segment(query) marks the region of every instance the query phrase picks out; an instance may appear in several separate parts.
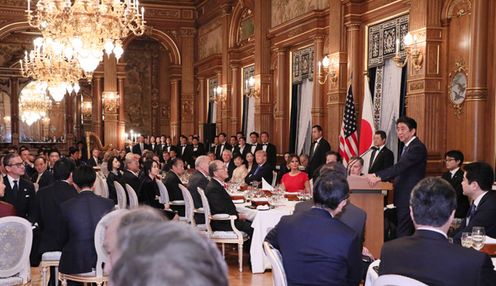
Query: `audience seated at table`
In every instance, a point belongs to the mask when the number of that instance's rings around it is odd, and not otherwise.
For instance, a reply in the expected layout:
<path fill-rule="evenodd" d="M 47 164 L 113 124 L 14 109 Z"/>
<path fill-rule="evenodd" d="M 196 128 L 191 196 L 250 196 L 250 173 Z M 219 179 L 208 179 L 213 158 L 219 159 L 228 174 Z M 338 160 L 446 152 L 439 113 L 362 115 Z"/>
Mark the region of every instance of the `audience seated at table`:
<path fill-rule="evenodd" d="M 212 215 L 219 214 L 225 214 L 234 215 L 238 217 L 235 222 L 235 227 L 246 233 L 251 237 L 253 232 L 250 222 L 246 220 L 246 217 L 238 212 L 230 196 L 227 192 L 224 181 L 228 176 L 226 167 L 223 162 L 219 160 L 216 160 L 209 163 L 209 174 L 211 178 L 210 182 L 208 184 L 205 192 L 208 200 Z M 211 221 L 211 226 L 214 231 L 232 231 L 230 221 L 226 220 L 227 221 Z"/>
<path fill-rule="evenodd" d="M 164 183 L 167 189 L 169 196 L 170 201 L 184 200 L 181 189 L 179 188 L 179 184 L 182 184 L 180 177 L 185 173 L 184 166 L 184 162 L 181 158 L 177 158 L 172 161 L 171 165 L 171 169 L 166 175 L 164 179 Z M 185 216 L 185 209 L 184 205 L 172 205 L 171 208 L 176 211 L 177 211 L 180 216 Z"/>
<path fill-rule="evenodd" d="M 489 256 L 473 249 L 467 249 L 455 244 L 448 243 L 447 232 L 454 218 L 456 206 L 456 193 L 450 184 L 441 178 L 430 177 L 422 180 L 414 187 L 410 200 L 410 213 L 416 229 L 414 235 L 393 240 L 384 244 L 381 253 L 381 259 L 379 271 L 379 275 L 390 274 L 396 274 L 406 276 L 420 281 L 428 285 L 468 286 L 473 285 L 496 285 L 496 273 Z M 469 167 L 469 173 L 480 166 Z"/>
<path fill-rule="evenodd" d="M 270 184 L 273 178 L 273 166 L 267 163 L 267 153 L 262 150 L 257 150 L 255 155 L 257 166 L 252 167 L 250 172 L 245 179 L 245 184 L 250 184 L 255 181 L 261 187 L 262 178 L 266 180 Z"/>
<path fill-rule="evenodd" d="M 118 203 L 117 199 L 117 195 L 114 183 L 115 180 L 121 184 L 122 184 L 122 181 L 123 171 L 121 171 L 121 163 L 118 157 L 113 156 L 108 159 L 109 164 L 107 166 L 108 174 L 106 180 L 107 186 L 108 184 L 109 195 L 109 199 L 112 199 L 116 205 Z"/>
<path fill-rule="evenodd" d="M 486 235 L 496 238 L 496 191 L 491 190 L 494 180 L 494 172 L 492 167 L 488 164 L 484 162 L 475 162 L 464 166 L 465 175 L 462 182 L 463 192 L 472 202 L 472 203 L 465 219 L 461 221 L 461 226 L 454 238 L 455 242 L 460 243 L 460 240 L 462 232 L 471 232 L 473 226 L 481 226 L 485 228 Z"/>
<path fill-rule="evenodd" d="M 331 172 L 322 176 L 315 182 L 313 195 L 315 206 L 308 210 L 288 216 L 284 216 L 276 226 L 266 237 L 266 240 L 281 252 L 284 268 L 287 278 L 288 285 L 359 285 L 362 275 L 361 244 L 359 236 L 355 231 L 336 218 L 346 205 L 349 194 L 349 188 L 346 177 L 336 172 Z"/>
<path fill-rule="evenodd" d="M 94 185 L 96 178 L 96 174 L 92 167 L 88 166 L 81 166 L 74 171 L 73 177 L 73 181 L 79 193 L 76 197 L 68 200 L 61 204 L 60 209 L 61 210 L 58 242 L 62 247 L 62 254 L 60 260 L 59 269 L 61 273 L 68 274 L 78 274 L 91 272 L 95 266 L 97 261 L 97 256 L 94 244 L 94 235 L 96 226 L 103 215 L 111 211 L 115 205 L 112 200 L 100 197 L 93 193 Z"/>
<path fill-rule="evenodd" d="M 285 188 L 287 192 L 296 193 L 294 192 L 299 192 L 303 191 L 310 194 L 310 188 L 308 174 L 305 172 L 299 170 L 300 165 L 300 161 L 298 155 L 292 154 L 294 155 L 290 155 L 289 162 L 290 171 L 282 176 L 281 183 Z"/>
<path fill-rule="evenodd" d="M 247 175 L 248 175 L 248 171 L 246 167 L 245 162 L 241 154 L 237 154 L 234 159 L 234 164 L 236 167 L 233 171 L 230 181 L 232 183 L 240 184 L 245 182 L 244 181 Z"/>

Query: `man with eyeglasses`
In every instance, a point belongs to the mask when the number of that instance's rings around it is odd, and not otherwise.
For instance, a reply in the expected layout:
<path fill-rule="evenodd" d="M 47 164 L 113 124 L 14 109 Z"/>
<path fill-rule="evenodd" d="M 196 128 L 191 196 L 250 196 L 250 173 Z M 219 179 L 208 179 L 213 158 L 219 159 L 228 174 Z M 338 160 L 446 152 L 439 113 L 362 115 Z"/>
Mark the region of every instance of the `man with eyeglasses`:
<path fill-rule="evenodd" d="M 442 178 L 449 182 L 455 190 L 457 197 L 457 205 L 455 214 L 455 218 L 465 218 L 466 215 L 469 209 L 469 202 L 468 197 L 463 194 L 462 184 L 464 173 L 461 168 L 464 160 L 464 156 L 462 152 L 457 150 L 449 150 L 445 155 L 445 165 L 448 171 L 442 174 Z"/>
<path fill-rule="evenodd" d="M 3 159 L 3 163 L 7 174 L 4 178 L 5 190 L 5 195 L 1 198 L 1 200 L 11 204 L 15 207 L 17 215 L 18 216 L 22 217 L 34 222 L 33 213 L 35 205 L 35 191 L 33 183 L 23 177 L 25 173 L 25 169 L 24 162 L 18 154 L 14 153 L 8 153 Z"/>

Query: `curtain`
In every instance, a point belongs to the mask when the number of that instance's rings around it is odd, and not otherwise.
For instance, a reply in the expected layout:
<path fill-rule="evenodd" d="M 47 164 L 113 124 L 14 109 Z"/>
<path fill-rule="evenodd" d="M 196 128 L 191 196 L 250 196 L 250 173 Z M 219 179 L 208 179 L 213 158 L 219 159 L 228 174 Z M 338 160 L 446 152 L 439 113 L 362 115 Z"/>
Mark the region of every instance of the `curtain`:
<path fill-rule="evenodd" d="M 307 79 L 305 79 L 300 86 L 299 98 L 298 119 L 296 145 L 296 154 L 308 153 L 305 151 L 309 150 L 311 143 L 311 129 L 312 119 L 311 115 L 313 94 L 313 83 Z"/>
<path fill-rule="evenodd" d="M 381 115 L 381 117 L 379 129 L 385 131 L 387 135 L 387 140 L 386 145 L 394 154 L 398 155 L 398 138 L 396 132 L 396 121 L 399 116 L 400 109 L 402 70 L 401 68 L 396 66 L 392 59 L 387 59 L 383 70 L 382 83 Z M 397 162 L 398 156 L 395 156 Z M 378 80 L 381 77 L 377 77 Z"/>

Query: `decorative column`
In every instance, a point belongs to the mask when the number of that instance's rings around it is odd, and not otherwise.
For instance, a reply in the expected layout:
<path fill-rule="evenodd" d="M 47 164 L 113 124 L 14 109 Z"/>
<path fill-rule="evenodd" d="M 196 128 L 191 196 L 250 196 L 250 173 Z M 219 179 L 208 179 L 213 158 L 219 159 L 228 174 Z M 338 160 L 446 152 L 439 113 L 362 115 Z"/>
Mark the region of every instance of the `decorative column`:
<path fill-rule="evenodd" d="M 242 98 L 241 91 L 241 79 L 240 68 L 236 63 L 231 66 L 231 72 L 232 74 L 231 79 L 232 85 L 228 85 L 227 90 L 227 103 L 231 106 L 228 109 L 228 130 L 229 134 L 234 134 L 241 130 L 240 122 L 241 114 L 241 105 L 242 107 L 241 98 Z"/>
<path fill-rule="evenodd" d="M 73 106 L 74 108 L 74 101 L 77 100 L 78 95 L 73 96 L 71 95 L 67 95 L 66 93 L 65 98 L 65 103 L 66 123 L 65 121 L 66 127 L 66 141 L 67 149 L 75 144 L 74 139 L 74 125 L 75 127 L 73 115 L 74 116 Z"/>
<path fill-rule="evenodd" d="M 206 121 L 206 110 L 208 105 L 208 101 L 206 93 L 206 80 L 203 76 L 198 78 L 199 82 L 198 93 L 196 108 L 197 108 L 197 115 L 198 129 L 197 129 L 202 141 L 204 141 L 203 134 L 203 125 Z"/>
<path fill-rule="evenodd" d="M 216 112 L 215 117 L 216 115 L 216 130 L 219 132 L 227 132 L 226 127 L 227 129 L 227 120 L 223 120 L 225 116 L 223 115 L 226 113 L 225 108 L 225 103 L 217 99 L 219 98 L 216 94 L 215 108 Z M 221 72 L 217 72 L 217 84 L 221 86 L 222 78 L 222 74 Z"/>
<path fill-rule="evenodd" d="M 79 141 L 82 136 L 81 113 L 81 109 L 82 107 L 81 102 L 82 94 L 77 93 L 75 97 L 75 104 L 76 110 L 74 110 L 73 115 L 74 113 L 75 131 L 75 135 L 76 141 Z"/>
<path fill-rule="evenodd" d="M 93 95 L 92 99 L 93 103 L 92 114 L 93 123 L 92 128 L 94 133 L 103 141 L 102 134 L 102 78 L 100 77 L 95 77 L 94 75 L 93 82 Z"/>
<path fill-rule="evenodd" d="M 118 124 L 118 128 L 120 136 L 118 136 L 117 141 L 117 145 L 119 149 L 123 149 L 125 146 L 125 137 L 122 135 L 126 133 L 125 128 L 125 109 L 124 111 L 125 105 L 125 91 L 124 87 L 125 83 L 125 77 L 119 76 L 118 79 L 118 85 L 119 103 Z"/>
<path fill-rule="evenodd" d="M 329 14 L 328 51 L 329 55 L 338 59 L 338 80 L 335 85 L 328 81 L 327 86 L 327 129 L 323 132 L 327 131 L 327 137 L 332 149 L 335 150 L 338 148 L 338 141 L 339 131 L 341 124 L 346 94 L 347 80 L 347 59 L 346 46 L 347 48 L 346 38 L 341 30 L 344 25 L 344 18 L 341 0 L 329 0 L 329 6 L 330 16 Z"/>
<path fill-rule="evenodd" d="M 104 128 L 105 140 L 103 144 L 115 147 L 119 146 L 118 138 L 124 136 L 119 133 L 119 123 L 118 119 L 119 109 L 119 95 L 117 92 L 117 70 L 115 57 L 112 53 L 110 56 L 104 55 L 104 90 L 102 95 L 105 115 Z"/>
<path fill-rule="evenodd" d="M 276 87 L 276 104 L 274 118 L 275 116 L 275 135 L 273 139 L 276 145 L 280 146 L 279 150 L 289 150 L 289 142 L 288 138 L 289 126 L 289 117 L 287 112 L 287 108 L 289 99 L 289 88 L 288 75 L 289 74 L 288 52 L 286 48 L 280 48 L 276 50 L 277 54 Z"/>
<path fill-rule="evenodd" d="M 194 38 L 196 32 L 194 28 L 181 28 L 180 32 L 182 45 L 182 63 L 181 92 L 180 103 L 181 113 L 181 133 L 187 136 L 187 135 L 195 133 L 194 124 L 194 117 L 192 116 L 194 109 L 194 46 L 195 48 Z"/>
<path fill-rule="evenodd" d="M 272 77 L 270 71 L 271 58 L 270 51 L 271 45 L 270 41 L 267 37 L 268 31 L 271 25 L 271 1 L 263 0 L 255 0 L 254 22 L 258 24 L 255 27 L 254 35 L 255 41 L 254 49 L 255 63 L 255 89 L 259 91 L 259 97 L 255 102 L 255 130 L 263 132 L 266 131 L 273 136 L 273 106 L 271 93 Z M 279 150 L 281 150 L 279 145 Z"/>
<path fill-rule="evenodd" d="M 232 118 L 236 118 L 233 113 L 234 113 L 236 106 L 232 104 L 235 99 L 230 92 L 232 92 L 231 85 L 233 79 L 229 56 L 229 33 L 231 21 L 232 6 L 229 2 L 221 6 L 222 12 L 222 38 L 221 42 L 222 60 L 222 68 L 218 84 L 222 89 L 222 103 L 219 104 L 219 110 L 222 110 L 221 120 L 223 124 L 220 130 L 225 132 L 228 134 L 235 134 L 236 125 L 233 126 Z"/>
<path fill-rule="evenodd" d="M 314 39 L 315 54 L 314 59 L 314 71 L 313 88 L 312 111 L 311 110 L 312 118 L 312 125 L 318 124 L 322 126 L 323 122 L 322 122 L 324 114 L 324 109 L 322 106 L 323 90 L 322 86 L 318 81 L 318 65 L 317 63 L 323 59 L 323 49 L 324 37 L 320 35 Z"/>
<path fill-rule="evenodd" d="M 11 77 L 10 80 L 11 102 L 11 125 L 12 127 L 11 132 L 12 144 L 14 145 L 18 145 L 19 143 L 19 122 L 20 118 L 19 113 L 19 98 L 20 94 L 19 85 L 19 78 L 17 77 Z"/>
<path fill-rule="evenodd" d="M 170 107 L 171 111 L 170 126 L 170 135 L 173 143 L 179 142 L 178 141 L 181 130 L 180 121 L 179 123 L 180 115 L 180 106 L 179 83 L 179 79 L 175 78 L 171 78 L 171 98 Z"/>
<path fill-rule="evenodd" d="M 490 156 L 484 156 L 491 150 L 484 150 L 486 136 L 484 129 L 489 128 L 490 124 L 486 125 L 486 122 L 489 115 L 487 114 L 488 96 L 487 73 L 488 68 L 487 63 L 487 59 L 488 21 L 488 12 L 489 8 L 488 1 L 482 0 L 474 0 L 472 3 L 471 28 L 471 47 L 469 50 L 469 61 L 468 82 L 466 94 L 466 111 L 469 118 L 467 118 L 464 138 L 469 142 L 464 150 L 466 161 L 489 160 Z"/>

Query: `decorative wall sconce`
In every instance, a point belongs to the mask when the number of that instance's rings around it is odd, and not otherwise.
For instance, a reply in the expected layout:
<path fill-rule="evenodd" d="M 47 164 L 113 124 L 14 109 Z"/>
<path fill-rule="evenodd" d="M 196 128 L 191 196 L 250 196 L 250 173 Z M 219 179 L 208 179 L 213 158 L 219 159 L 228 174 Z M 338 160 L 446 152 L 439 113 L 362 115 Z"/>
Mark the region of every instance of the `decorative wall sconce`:
<path fill-rule="evenodd" d="M 404 44 L 406 55 L 406 57 L 403 61 L 400 51 L 400 42 L 398 38 L 396 41 L 396 52 L 393 60 L 397 66 L 401 68 L 405 66 L 408 61 L 409 56 L 411 58 L 410 61 L 413 67 L 417 71 L 422 68 L 423 60 L 423 56 L 422 52 L 418 49 L 417 44 L 417 36 L 415 35 L 412 36 L 410 33 L 407 33 L 404 38 Z"/>
<path fill-rule="evenodd" d="M 225 90 L 220 86 L 218 86 L 214 88 L 215 100 L 216 101 L 219 103 L 225 103 L 227 99 L 227 95 L 223 92 Z"/>
<path fill-rule="evenodd" d="M 325 84 L 328 78 L 329 78 L 332 84 L 336 83 L 338 79 L 338 70 L 335 57 L 329 58 L 327 54 L 322 60 L 318 62 L 318 80 L 321 85 Z"/>
<path fill-rule="evenodd" d="M 104 103 L 104 107 L 106 112 L 117 112 L 117 110 L 119 106 L 119 94 L 116 92 L 113 91 L 109 92 L 103 92 L 102 94 L 102 98 Z"/>
<path fill-rule="evenodd" d="M 81 107 L 82 115 L 83 113 L 83 118 L 88 119 L 86 118 L 91 118 L 92 112 L 92 102 L 90 101 L 83 101 Z"/>
<path fill-rule="evenodd" d="M 245 92 L 245 96 L 250 97 L 259 98 L 260 94 L 259 85 L 257 88 L 256 80 L 254 76 L 250 76 L 245 82 L 246 89 Z"/>

